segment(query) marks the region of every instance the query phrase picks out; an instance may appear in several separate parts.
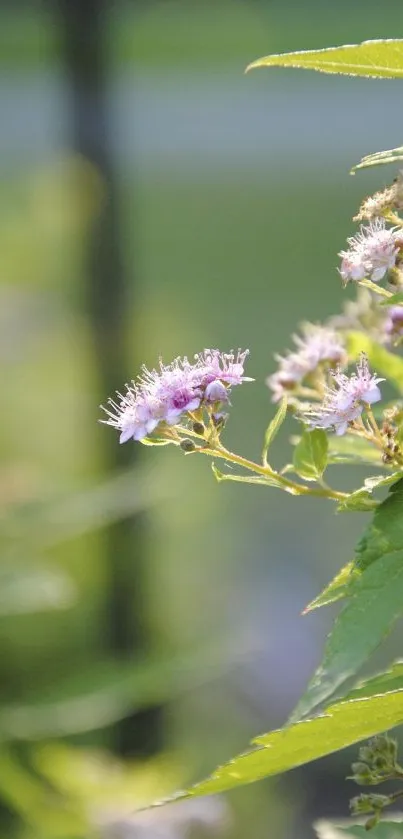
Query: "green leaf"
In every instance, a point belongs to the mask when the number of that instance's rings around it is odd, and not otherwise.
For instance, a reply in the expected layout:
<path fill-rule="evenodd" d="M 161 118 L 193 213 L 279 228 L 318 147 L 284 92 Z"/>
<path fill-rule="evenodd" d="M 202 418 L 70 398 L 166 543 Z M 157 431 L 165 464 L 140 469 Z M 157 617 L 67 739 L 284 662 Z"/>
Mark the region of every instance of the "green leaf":
<path fill-rule="evenodd" d="M 403 489 L 398 481 L 391 489 L 388 498 L 378 506 L 375 516 L 357 546 L 355 560 L 347 563 L 318 597 L 308 604 L 303 613 L 303 615 L 317 608 L 330 604 L 351 594 L 353 590 L 353 584 L 362 574 L 366 567 L 379 558 L 384 551 L 389 551 L 403 547 L 403 534 L 400 522 L 400 511 L 403 500 Z M 386 477 L 368 478 L 367 483 L 372 482 L 372 487 L 389 483 L 390 479 L 395 480 L 396 472 L 392 475 Z M 390 531 L 391 539 L 387 537 Z"/>
<path fill-rule="evenodd" d="M 367 511 L 379 507 L 379 502 L 371 498 L 372 493 L 377 489 L 388 486 L 397 482 L 402 476 L 402 470 L 386 475 L 374 476 L 366 478 L 364 482 L 364 486 L 358 489 L 340 502 L 337 509 L 338 512 L 353 511 Z"/>
<path fill-rule="evenodd" d="M 287 399 L 286 397 L 281 400 L 279 408 L 274 417 L 269 424 L 265 432 L 264 443 L 262 453 L 262 460 L 265 465 L 267 465 L 267 455 L 269 448 L 285 419 L 287 411 Z"/>
<path fill-rule="evenodd" d="M 365 168 L 381 165 L 399 162 L 403 160 L 403 147 L 399 147 L 394 149 L 378 152 L 365 156 L 361 159 L 360 163 L 356 165 L 350 170 L 351 174 L 355 174 L 356 171 Z"/>
<path fill-rule="evenodd" d="M 401 615 L 403 608 L 403 549 L 385 555 L 367 568 L 365 572 L 353 579 L 349 591 L 351 597 L 337 618 L 326 643 L 323 659 L 291 717 L 293 722 L 308 715 L 325 701 L 350 677 L 355 674 L 389 632 L 396 619 Z"/>
<path fill-rule="evenodd" d="M 305 614 L 318 608 L 335 602 L 347 596 L 351 590 L 353 579 L 363 574 L 355 565 L 354 561 L 349 561 L 341 570 L 321 593 L 312 601 L 307 605 L 303 612 Z"/>
<path fill-rule="evenodd" d="M 400 292 L 393 295 L 389 298 L 381 301 L 379 305 L 383 307 L 387 307 L 392 305 L 396 305 L 403 304 L 403 292 Z M 402 150 L 403 152 L 403 147 Z"/>
<path fill-rule="evenodd" d="M 358 837 L 358 839 L 363 839 L 369 835 L 363 823 L 355 823 L 351 820 L 344 820 L 343 822 L 335 824 L 326 820 L 318 820 L 313 826 L 319 839 L 348 839 Z M 371 839 L 401 839 L 403 836 L 403 814 L 394 813 L 392 819 L 389 815 L 388 821 L 381 820 L 370 832 Z"/>
<path fill-rule="evenodd" d="M 403 480 L 399 479 L 390 489 L 388 497 L 378 507 L 370 524 L 356 547 L 356 555 L 355 564 L 357 568 L 364 570 L 373 563 L 380 560 L 384 554 L 403 549 L 403 519 L 402 515 L 403 495 Z"/>
<path fill-rule="evenodd" d="M 395 39 L 365 41 L 355 45 L 349 45 L 309 51 L 301 51 L 276 55 L 271 55 L 258 59 L 247 66 L 246 72 L 252 69 L 271 66 L 309 69 L 331 74 L 339 74 L 377 78 L 403 78 L 403 40 Z"/>
<path fill-rule="evenodd" d="M 312 431 L 304 431 L 294 451 L 293 462 L 294 468 L 299 476 L 308 481 L 312 481 L 320 479 L 327 466 L 328 438 L 326 432 L 322 429 L 316 429 Z"/>
<path fill-rule="evenodd" d="M 387 670 L 358 683 L 347 695 L 343 697 L 343 700 L 348 700 L 378 695 L 397 690 L 403 690 L 403 660 L 398 660 Z"/>
<path fill-rule="evenodd" d="M 348 351 L 350 358 L 354 360 L 358 359 L 361 352 L 365 352 L 368 357 L 371 366 L 376 373 L 382 375 L 396 387 L 399 393 L 403 393 L 403 358 L 390 352 L 378 344 L 365 334 L 361 332 L 349 332 L 347 340 Z"/>
<path fill-rule="evenodd" d="M 370 465 L 380 465 L 381 461 L 381 457 L 378 449 L 377 449 L 367 441 L 361 438 L 351 436 L 346 434 L 342 436 L 330 435 L 328 439 L 329 450 L 328 455 L 328 463 L 333 464 L 344 463 Z"/>
<path fill-rule="evenodd" d="M 359 489 L 358 489 L 352 493 L 338 504 L 337 512 L 351 512 L 362 511 L 364 512 L 372 510 L 378 506 L 378 502 L 371 498 L 371 490 L 364 487 Z"/>
<path fill-rule="evenodd" d="M 213 462 L 211 467 L 216 480 L 219 482 L 229 481 L 267 486 L 283 489 L 284 488 L 281 482 L 267 476 L 241 476 L 236 474 L 224 473 L 219 470 Z"/>
<path fill-rule="evenodd" d="M 210 777 L 187 790 L 173 796 L 171 800 L 175 800 L 218 793 L 287 771 L 295 767 L 305 764 L 398 725 L 403 721 L 403 691 L 395 691 L 385 695 L 334 704 L 326 709 L 326 714 L 307 721 L 301 722 L 257 737 L 252 743 L 258 746 L 254 750 L 241 754 L 222 766 L 218 767 Z"/>

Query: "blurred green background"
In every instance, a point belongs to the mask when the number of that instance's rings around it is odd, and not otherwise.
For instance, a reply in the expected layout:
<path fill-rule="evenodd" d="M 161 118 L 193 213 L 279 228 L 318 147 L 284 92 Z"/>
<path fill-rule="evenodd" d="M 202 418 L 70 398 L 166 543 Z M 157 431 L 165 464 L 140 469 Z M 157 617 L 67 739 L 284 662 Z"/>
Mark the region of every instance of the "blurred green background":
<path fill-rule="evenodd" d="M 346 298 L 336 274 L 337 254 L 352 229 L 351 219 L 362 197 L 394 175 L 380 170 L 351 178 L 347 170 L 365 154 L 402 143 L 401 84 L 280 71 L 243 73 L 245 65 L 262 54 L 401 35 L 403 9 L 393 0 L 305 0 L 103 0 L 36 1 L 0 4 L 0 300 L 0 362 L 2 375 L 0 629 L 0 836 L 15 839 L 147 839 L 222 834 L 229 837 L 310 836 L 313 817 L 347 814 L 351 785 L 344 782 L 351 756 L 343 754 L 270 783 L 262 783 L 220 799 L 133 816 L 134 809 L 197 779 L 246 745 L 253 735 L 283 723 L 318 662 L 332 611 L 302 619 L 299 612 L 351 555 L 353 543 L 365 525 L 364 515 L 336 517 L 330 505 L 252 487 L 216 484 L 206 461 L 167 448 L 119 447 L 116 434 L 98 423 L 100 402 L 146 365 L 210 347 L 251 349 L 247 372 L 257 380 L 236 391 L 225 438 L 228 447 L 256 458 L 273 408 L 263 379 L 276 368 L 273 353 L 287 349 L 299 321 L 321 319 L 338 311 Z M 278 463 L 287 462 L 291 420 L 277 444 Z"/>

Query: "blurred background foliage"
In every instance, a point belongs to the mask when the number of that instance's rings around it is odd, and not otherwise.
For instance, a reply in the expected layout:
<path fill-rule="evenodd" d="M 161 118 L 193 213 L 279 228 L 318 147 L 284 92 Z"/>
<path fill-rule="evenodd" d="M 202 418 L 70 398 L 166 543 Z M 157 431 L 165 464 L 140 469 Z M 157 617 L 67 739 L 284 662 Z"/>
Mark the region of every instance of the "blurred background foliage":
<path fill-rule="evenodd" d="M 318 320 L 339 310 L 343 296 L 334 267 L 362 195 L 381 185 L 388 172 L 348 177 L 348 170 L 363 154 L 403 142 L 399 83 L 319 77 L 280 70 L 243 75 L 245 64 L 262 54 L 401 34 L 403 12 L 393 0 L 338 1 L 318 0 L 62 0 L 37 1 L 0 4 L 0 281 L 0 358 L 2 385 L 0 496 L 0 835 L 12 839 L 135 839 L 174 839 L 207 831 L 238 837 L 310 835 L 310 818 L 346 813 L 348 758 L 343 754 L 277 781 L 248 788 L 224 801 L 197 802 L 133 816 L 135 808 L 191 782 L 244 746 L 252 735 L 283 723 L 318 660 L 331 613 L 300 619 L 300 611 L 350 554 L 364 517 L 335 517 L 330 506 L 247 487 L 215 484 L 207 463 L 167 449 L 119 448 L 116 435 L 98 424 L 98 404 L 145 364 L 210 347 L 251 347 L 248 373 L 257 380 L 236 392 L 226 439 L 228 446 L 255 457 L 272 408 L 263 378 L 274 369 L 273 352 L 286 349 L 299 320 Z M 285 461 L 292 421 L 279 439 L 278 462 Z M 389 644 L 388 656 L 399 648 L 397 635 Z"/>

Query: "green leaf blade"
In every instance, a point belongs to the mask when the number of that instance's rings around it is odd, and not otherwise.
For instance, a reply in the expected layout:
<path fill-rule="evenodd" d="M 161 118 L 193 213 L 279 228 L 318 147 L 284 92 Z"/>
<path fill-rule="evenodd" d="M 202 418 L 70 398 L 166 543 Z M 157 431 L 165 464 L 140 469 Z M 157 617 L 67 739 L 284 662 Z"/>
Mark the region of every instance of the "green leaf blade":
<path fill-rule="evenodd" d="M 366 168 L 400 162 L 403 160 L 403 147 L 399 147 L 394 149 L 378 152 L 364 156 L 359 163 L 354 166 L 349 172 L 354 175 L 356 171 Z"/>
<path fill-rule="evenodd" d="M 375 696 L 365 699 L 337 703 L 327 709 L 324 715 L 262 735 L 253 741 L 257 748 L 242 754 L 220 767 L 208 778 L 185 791 L 174 796 L 169 800 L 176 800 L 219 793 L 275 775 L 305 764 L 398 725 L 403 721 L 403 691 L 395 691 L 382 696 Z"/>
<path fill-rule="evenodd" d="M 265 465 L 267 465 L 267 455 L 269 448 L 278 432 L 285 419 L 287 411 L 287 399 L 286 397 L 281 400 L 278 410 L 266 429 L 262 453 L 262 460 Z"/>
<path fill-rule="evenodd" d="M 378 695 L 397 690 L 403 690 L 403 660 L 396 660 L 388 670 L 377 674 L 359 683 L 342 699 L 346 700 L 357 699 L 374 695 Z"/>
<path fill-rule="evenodd" d="M 327 641 L 323 659 L 291 717 L 292 723 L 307 716 L 320 706 L 349 678 L 357 672 L 388 633 L 403 610 L 403 549 L 384 556 L 367 568 L 363 574 L 354 580 L 351 588 L 352 596 L 337 618 Z"/>
<path fill-rule="evenodd" d="M 309 51 L 301 51 L 267 56 L 259 59 L 248 65 L 245 72 L 262 67 L 289 67 L 303 69 L 309 69 L 324 73 L 377 78 L 403 78 L 403 40 L 395 39 L 366 41 L 359 44 L 341 46 Z"/>
<path fill-rule="evenodd" d="M 306 614 L 313 610 L 333 603 L 347 596 L 350 592 L 352 583 L 355 577 L 360 576 L 361 573 L 356 567 L 353 561 L 349 561 L 319 595 L 305 607 L 303 614 Z"/>
<path fill-rule="evenodd" d="M 328 450 L 328 438 L 326 432 L 322 429 L 317 429 L 310 431 L 305 429 L 294 451 L 293 461 L 293 465 L 296 472 L 300 477 L 308 481 L 315 481 L 320 480 L 327 466 Z"/>

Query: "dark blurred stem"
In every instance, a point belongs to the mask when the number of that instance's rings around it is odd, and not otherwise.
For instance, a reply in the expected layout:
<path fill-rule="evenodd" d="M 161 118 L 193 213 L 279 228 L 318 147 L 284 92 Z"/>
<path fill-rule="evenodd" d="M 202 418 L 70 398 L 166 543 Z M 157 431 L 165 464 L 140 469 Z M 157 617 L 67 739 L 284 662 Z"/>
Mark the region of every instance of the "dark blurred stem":
<path fill-rule="evenodd" d="M 112 5 L 106 0 L 57 0 L 56 5 L 61 33 L 64 64 L 69 85 L 72 144 L 75 150 L 96 168 L 102 179 L 105 190 L 105 198 L 93 223 L 87 242 L 85 300 L 99 385 L 99 403 L 134 373 L 128 371 L 127 335 L 128 291 L 125 275 L 120 236 L 117 183 L 110 140 L 112 133 L 107 104 L 107 70 L 105 61 L 104 38 L 107 29 L 106 12 Z M 144 517 L 138 514 L 133 518 L 110 526 L 105 534 L 106 560 L 109 578 L 107 612 L 105 616 L 107 646 L 114 656 L 123 658 L 147 652 L 147 628 L 144 607 L 146 597 L 144 576 L 145 564 L 146 531 Z M 153 708 L 121 723 L 116 732 L 116 746 L 121 753 L 150 754 L 160 746 L 161 708 Z M 135 457 L 140 447 L 118 447 L 115 435 L 109 435 L 106 430 L 101 436 L 102 458 L 107 473 L 127 465 L 128 456 Z M 98 406 L 94 403 L 94 421 Z"/>

